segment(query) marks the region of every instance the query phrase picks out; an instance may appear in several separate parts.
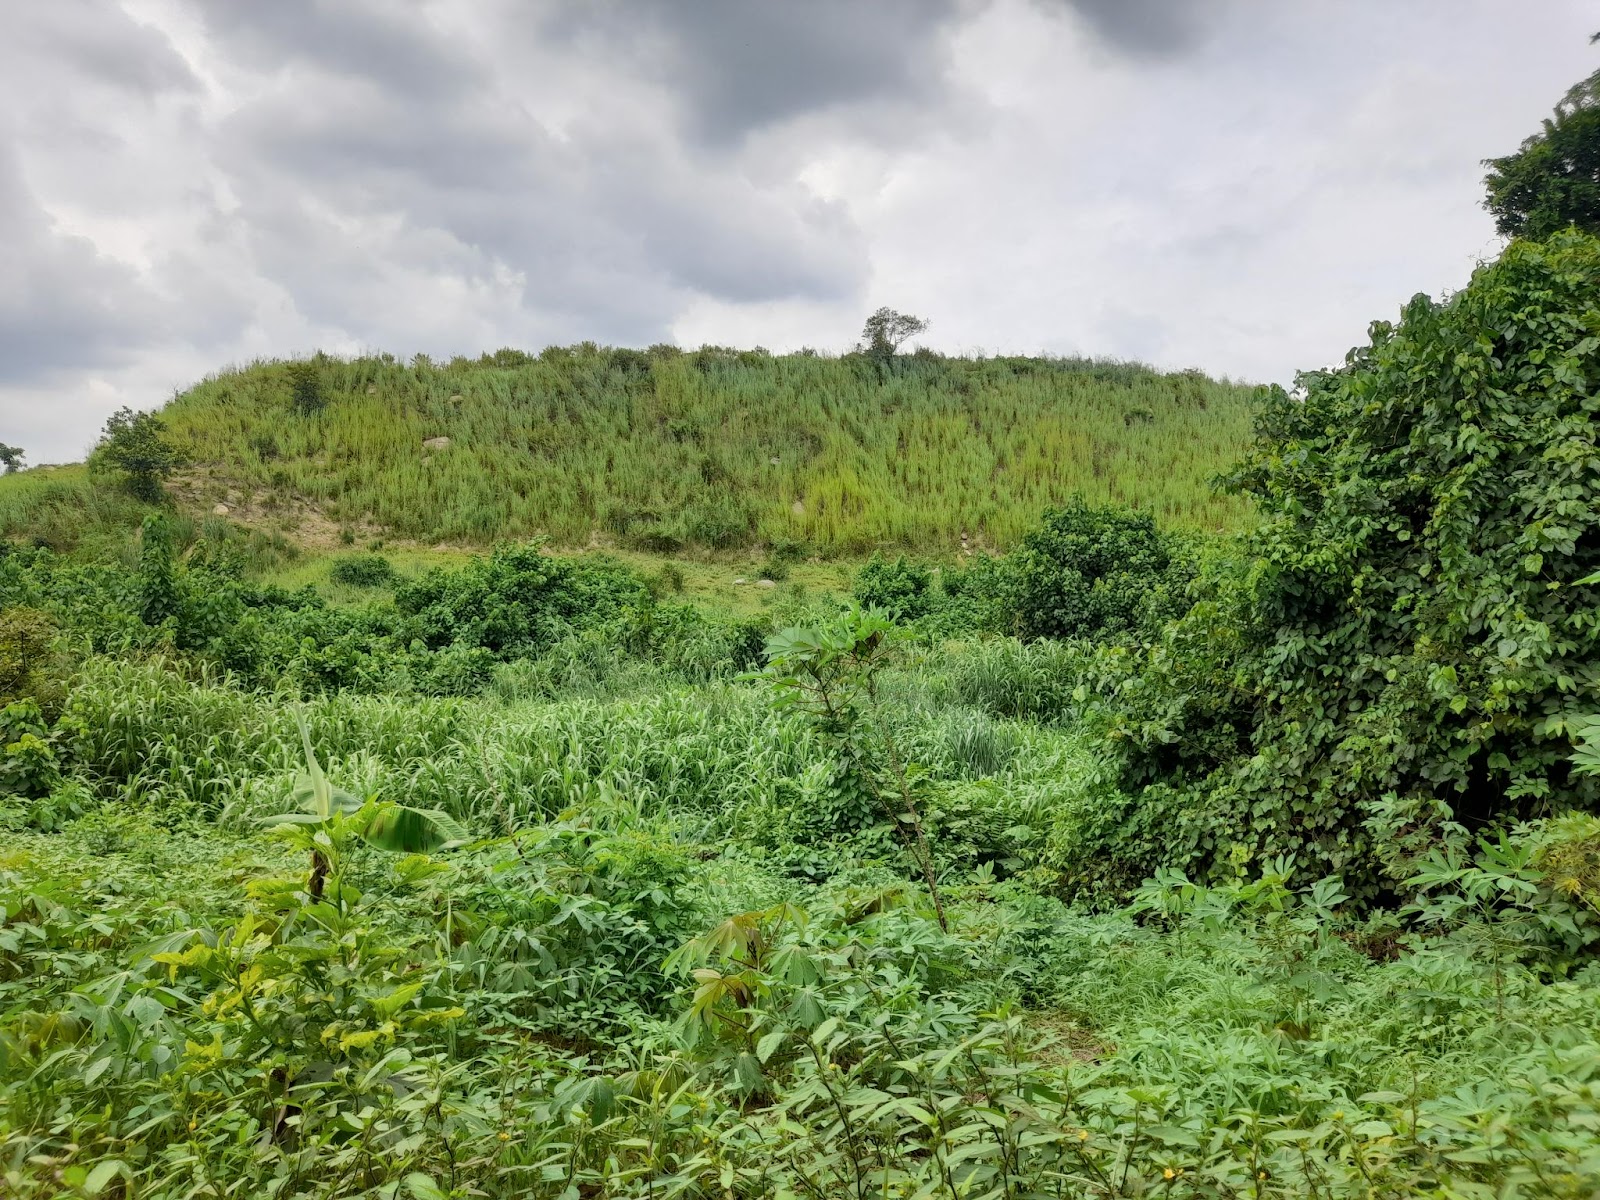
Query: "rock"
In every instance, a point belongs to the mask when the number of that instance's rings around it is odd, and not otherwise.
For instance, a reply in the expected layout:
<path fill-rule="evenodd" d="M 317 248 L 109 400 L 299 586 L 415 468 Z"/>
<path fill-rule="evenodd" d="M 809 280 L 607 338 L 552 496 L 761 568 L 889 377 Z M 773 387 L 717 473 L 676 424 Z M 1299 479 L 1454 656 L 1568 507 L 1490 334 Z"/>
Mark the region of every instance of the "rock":
<path fill-rule="evenodd" d="M 797 516 L 803 516 L 805 512 L 803 501 L 797 498 L 791 505 L 791 512 Z"/>
<path fill-rule="evenodd" d="M 764 578 L 757 581 L 757 586 L 764 589 L 772 589 L 777 587 L 776 581 Z"/>
<path fill-rule="evenodd" d="M 442 450 L 448 448 L 451 443 L 451 439 L 446 436 L 439 436 L 426 439 L 421 443 L 424 450 Z"/>
<path fill-rule="evenodd" d="M 449 403 L 453 405 L 458 405 L 462 403 L 464 397 L 458 393 L 450 396 L 449 399 Z"/>
<path fill-rule="evenodd" d="M 780 458 L 777 456 L 771 456 L 769 459 L 769 465 L 776 467 L 780 465 Z"/>
<path fill-rule="evenodd" d="M 735 577 L 733 580 L 734 585 L 743 585 L 748 582 L 747 577 Z"/>
<path fill-rule="evenodd" d="M 366 395 L 376 395 L 378 390 L 376 385 L 369 385 L 366 390 Z"/>
<path fill-rule="evenodd" d="M 229 514 L 231 510 L 227 504 L 221 503 L 216 503 L 212 510 L 213 514 L 219 516 L 225 516 Z"/>

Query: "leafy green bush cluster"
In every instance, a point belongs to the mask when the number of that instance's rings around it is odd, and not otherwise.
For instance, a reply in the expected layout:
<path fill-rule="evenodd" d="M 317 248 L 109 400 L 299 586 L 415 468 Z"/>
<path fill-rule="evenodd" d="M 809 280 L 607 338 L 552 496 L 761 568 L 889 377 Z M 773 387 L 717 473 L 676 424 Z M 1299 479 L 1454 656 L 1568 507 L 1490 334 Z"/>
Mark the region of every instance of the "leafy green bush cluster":
<path fill-rule="evenodd" d="M 66 643 L 94 653 L 176 653 L 232 672 L 242 683 L 285 687 L 301 693 L 331 690 L 466 695 L 487 688 L 499 664 L 570 654 L 572 637 L 585 637 L 613 661 L 640 660 L 675 677 L 702 679 L 739 673 L 757 663 L 766 624 L 702 614 L 689 605 L 657 603 L 644 579 L 616 563 L 559 559 L 542 553 L 537 545 L 502 548 L 457 570 L 437 570 L 395 587 L 392 602 L 377 600 L 358 607 L 332 607 L 310 588 L 293 592 L 249 582 L 230 543 L 181 543 L 173 518 L 152 515 L 144 525 L 135 572 L 102 563 L 77 563 L 43 551 L 15 551 L 0 563 L 0 668 L 5 667 L 5 637 L 26 640 L 31 695 L 49 691 L 33 667 L 51 660 L 52 645 L 39 630 L 60 626 Z M 390 565 L 375 555 L 339 558 L 333 568 L 342 579 L 374 579 Z M 12 674 L 19 689 L 25 673 L 19 656 Z"/>
<path fill-rule="evenodd" d="M 1302 375 L 1299 394 L 1276 393 L 1261 411 L 1258 444 L 1231 482 L 1254 499 L 1264 518 L 1234 558 L 1217 562 L 1196 605 L 1148 645 L 1106 647 L 1091 659 L 1080 685 L 1098 701 L 1100 726 L 1117 759 L 1120 789 L 1106 793 L 1058 855 L 1064 873 L 1088 886 L 1137 883 L 1157 862 L 1226 873 L 1231 858 L 1296 853 L 1343 877 L 1365 897 L 1380 898 L 1448 821 L 1475 825 L 1596 804 L 1597 783 L 1570 766 L 1575 724 L 1595 710 L 1600 560 L 1594 431 L 1600 375 L 1600 241 L 1571 233 L 1542 244 L 1517 243 L 1447 301 L 1412 300 L 1398 325 L 1379 323 L 1341 369 Z"/>

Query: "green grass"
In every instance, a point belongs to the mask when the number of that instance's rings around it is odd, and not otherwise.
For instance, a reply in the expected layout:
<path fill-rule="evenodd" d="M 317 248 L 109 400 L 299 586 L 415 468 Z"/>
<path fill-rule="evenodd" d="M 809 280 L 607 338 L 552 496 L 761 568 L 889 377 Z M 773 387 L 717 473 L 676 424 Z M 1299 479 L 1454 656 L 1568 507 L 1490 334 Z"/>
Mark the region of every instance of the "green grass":
<path fill-rule="evenodd" d="M 633 352 L 584 347 L 439 365 L 382 358 L 315 360 L 327 407 L 304 416 L 293 407 L 288 363 L 260 363 L 209 378 L 172 402 L 164 412 L 173 435 L 197 461 L 184 493 L 197 506 L 225 501 L 274 521 L 314 512 L 320 530 L 467 546 L 543 534 L 562 547 L 602 544 L 669 552 L 688 546 L 727 550 L 792 539 L 825 556 L 857 556 L 883 546 L 944 555 L 969 546 L 1003 549 L 1072 493 L 1147 510 L 1167 525 L 1211 529 L 1239 527 L 1249 515 L 1242 501 L 1216 495 L 1207 481 L 1236 458 L 1250 436 L 1252 388 L 1198 376 L 1088 360 L 905 358 L 883 375 L 865 359 L 718 350 Z M 449 437 L 449 447 L 429 452 L 423 441 Z"/>
<path fill-rule="evenodd" d="M 761 585 L 764 556 L 749 554 L 668 554 L 618 548 L 592 552 L 621 562 L 655 582 L 662 599 L 689 601 L 701 607 L 748 616 L 769 607 L 781 596 L 848 595 L 861 562 L 854 559 L 812 560 L 785 565 L 782 581 L 770 588 Z M 330 571 L 341 552 L 311 553 L 262 572 L 260 581 L 294 589 L 310 585 L 333 604 L 347 606 L 365 604 L 381 592 L 374 589 L 348 586 L 331 580 Z M 383 545 L 379 551 L 392 563 L 398 580 L 410 580 L 434 568 L 458 569 L 479 552 L 470 549 Z M 557 551 L 559 557 L 580 557 L 589 552 Z"/>
<path fill-rule="evenodd" d="M 81 552 L 90 558 L 119 548 L 150 508 L 118 488 L 93 480 L 84 464 L 45 466 L 0 476 L 0 538 L 45 546 L 64 552 Z"/>

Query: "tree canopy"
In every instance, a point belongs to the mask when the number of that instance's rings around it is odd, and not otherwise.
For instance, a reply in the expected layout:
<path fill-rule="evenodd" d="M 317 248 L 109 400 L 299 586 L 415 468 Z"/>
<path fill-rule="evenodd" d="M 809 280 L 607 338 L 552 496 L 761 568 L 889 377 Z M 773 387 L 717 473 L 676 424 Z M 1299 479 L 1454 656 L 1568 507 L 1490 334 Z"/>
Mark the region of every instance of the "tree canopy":
<path fill-rule="evenodd" d="M 1486 206 L 1495 217 L 1498 232 L 1505 236 L 1542 239 L 1572 225 L 1588 232 L 1600 234 L 1600 70 L 1570 89 L 1540 131 L 1526 139 L 1516 153 L 1484 161 L 1490 170 L 1485 180 L 1488 191 Z"/>
<path fill-rule="evenodd" d="M 165 422 L 155 412 L 137 412 L 125 406 L 107 420 L 101 439 L 90 458 L 92 468 L 122 472 L 127 489 L 142 500 L 158 500 L 162 494 L 162 480 L 187 462 L 187 456 L 167 439 Z"/>
<path fill-rule="evenodd" d="M 867 318 L 863 328 L 862 339 L 863 347 L 872 358 L 885 359 L 893 356 L 905 341 L 925 331 L 930 324 L 927 320 L 886 307 L 880 308 Z"/>

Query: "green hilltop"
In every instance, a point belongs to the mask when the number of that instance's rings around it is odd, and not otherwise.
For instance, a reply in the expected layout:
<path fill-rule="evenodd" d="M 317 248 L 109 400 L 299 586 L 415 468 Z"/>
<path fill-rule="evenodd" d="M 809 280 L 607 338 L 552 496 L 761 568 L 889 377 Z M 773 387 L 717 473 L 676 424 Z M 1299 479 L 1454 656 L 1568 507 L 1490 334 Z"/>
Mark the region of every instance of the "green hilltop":
<path fill-rule="evenodd" d="M 605 544 L 659 552 L 787 544 L 826 556 L 852 556 L 880 548 L 925 552 L 1008 547 L 1048 509 L 1074 495 L 1146 510 L 1166 525 L 1203 529 L 1238 528 L 1249 510 L 1241 500 L 1214 494 L 1208 479 L 1236 459 L 1250 437 L 1252 388 L 1190 372 L 1163 373 L 1138 364 L 1056 358 L 950 358 L 923 352 L 887 360 L 723 349 L 606 349 L 589 344 L 531 355 L 514 350 L 444 363 L 388 356 L 259 363 L 217 374 L 175 398 L 162 413 L 172 438 L 193 461 L 174 486 L 187 506 L 201 513 L 220 502 L 238 515 L 297 514 L 325 532 L 471 545 L 544 534 L 556 545 Z"/>

